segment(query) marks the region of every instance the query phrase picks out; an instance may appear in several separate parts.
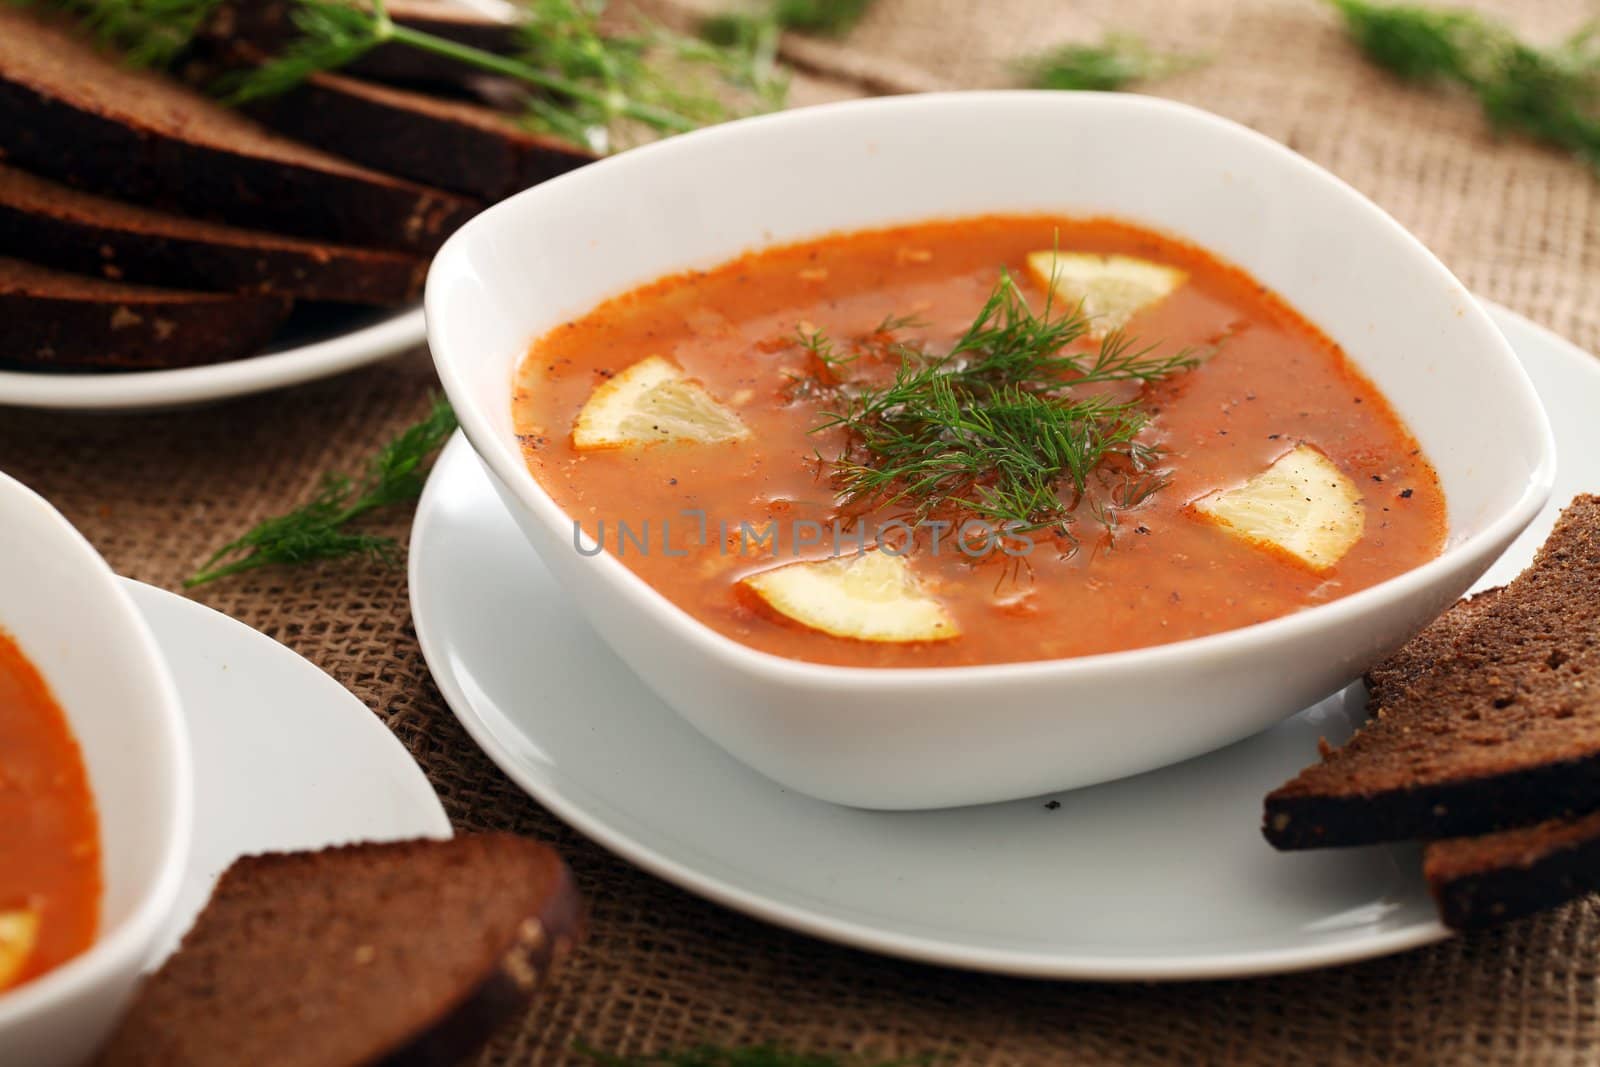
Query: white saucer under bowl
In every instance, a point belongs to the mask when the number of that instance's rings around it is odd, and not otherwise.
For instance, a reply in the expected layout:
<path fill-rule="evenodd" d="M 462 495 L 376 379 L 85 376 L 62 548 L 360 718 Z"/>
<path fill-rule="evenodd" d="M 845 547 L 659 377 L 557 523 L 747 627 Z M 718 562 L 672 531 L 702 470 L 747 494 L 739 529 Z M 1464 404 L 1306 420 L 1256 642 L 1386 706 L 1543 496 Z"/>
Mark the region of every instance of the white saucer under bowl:
<path fill-rule="evenodd" d="M 451 836 L 451 826 L 430 784 L 402 745 L 368 708 L 330 677 L 283 645 L 205 606 L 148 585 L 124 579 L 133 600 L 153 632 L 178 687 L 193 752 L 196 815 L 190 859 L 174 913 L 149 962 L 152 968 L 169 955 L 206 901 L 219 874 L 238 856 L 265 851 L 310 849 L 356 841 Z"/>
<path fill-rule="evenodd" d="M 419 509 L 411 543 L 411 597 L 416 630 L 436 682 L 465 728 L 510 777 L 574 828 L 654 874 L 723 904 L 787 927 L 863 948 L 934 963 L 1040 977 L 1159 980 L 1240 976 L 1325 966 L 1395 952 L 1445 938 L 1420 876 L 1418 851 L 1411 846 L 1276 854 L 1258 833 L 1262 795 L 1314 759 L 1319 735 L 1342 741 L 1362 713 L 1360 686 L 1305 710 L 1273 729 L 1208 756 L 1108 785 L 1011 803 L 931 812 L 883 813 L 837 807 L 786 791 L 727 756 L 652 695 L 582 621 L 501 504 L 471 448 L 459 436 L 440 459 Z M 1562 506 L 1581 490 L 1600 490 L 1600 362 L 1504 309 L 1490 308 L 1530 373 L 1556 429 L 1561 467 L 1552 503 L 1484 580 L 1502 582 L 1526 565 Z"/>

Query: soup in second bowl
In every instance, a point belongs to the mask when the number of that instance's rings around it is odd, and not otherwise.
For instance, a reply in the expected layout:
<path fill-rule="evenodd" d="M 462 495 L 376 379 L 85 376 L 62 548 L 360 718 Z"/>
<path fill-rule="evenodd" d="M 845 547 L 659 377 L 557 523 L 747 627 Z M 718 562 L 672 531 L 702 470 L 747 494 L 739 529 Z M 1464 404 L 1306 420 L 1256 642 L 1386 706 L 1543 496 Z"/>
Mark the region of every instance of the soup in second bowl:
<path fill-rule="evenodd" d="M 65 714 L 47 684 L 15 640 L 0 629 L 0 992 L 47 972 L 88 948 L 96 934 L 101 891 L 100 831 L 84 761 Z"/>

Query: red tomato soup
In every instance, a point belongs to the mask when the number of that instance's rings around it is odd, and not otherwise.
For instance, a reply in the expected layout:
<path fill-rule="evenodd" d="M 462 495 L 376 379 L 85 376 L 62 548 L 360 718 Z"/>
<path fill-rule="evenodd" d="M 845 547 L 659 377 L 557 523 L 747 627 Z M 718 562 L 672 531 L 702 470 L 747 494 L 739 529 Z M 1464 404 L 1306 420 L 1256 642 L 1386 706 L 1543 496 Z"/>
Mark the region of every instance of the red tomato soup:
<path fill-rule="evenodd" d="M 87 948 L 96 934 L 101 889 L 101 867 L 98 822 L 83 760 L 64 713 L 40 675 L 9 635 L 0 630 L 0 991 L 47 972 Z"/>
<path fill-rule="evenodd" d="M 1339 598 L 1420 565 L 1442 550 L 1447 511 L 1435 471 L 1388 403 L 1326 336 L 1258 282 L 1193 245 L 1117 222 L 1037 216 L 991 216 L 840 235 L 751 253 L 712 270 L 674 275 L 615 298 L 537 340 L 517 373 L 513 414 L 531 473 L 583 530 L 684 611 L 733 640 L 779 656 L 860 667 L 937 666 L 1040 660 L 1146 647 L 1231 630 Z M 863 583 L 839 582 L 839 568 L 802 583 L 763 583 L 775 568 L 859 556 L 860 541 L 903 562 Z M 682 439 L 670 417 L 683 406 L 649 390 L 648 367 L 711 405 L 711 439 Z M 1148 369 L 1166 362 L 1164 371 L 1108 383 L 1095 368 Z M 1089 282 L 1066 280 L 1068 261 L 1091 264 Z M 969 332 L 990 298 L 1001 301 L 975 338 Z M 1095 273 L 1137 259 L 1131 280 Z M 631 402 L 643 417 L 617 421 Z M 949 531 L 977 519 L 963 540 Z"/>

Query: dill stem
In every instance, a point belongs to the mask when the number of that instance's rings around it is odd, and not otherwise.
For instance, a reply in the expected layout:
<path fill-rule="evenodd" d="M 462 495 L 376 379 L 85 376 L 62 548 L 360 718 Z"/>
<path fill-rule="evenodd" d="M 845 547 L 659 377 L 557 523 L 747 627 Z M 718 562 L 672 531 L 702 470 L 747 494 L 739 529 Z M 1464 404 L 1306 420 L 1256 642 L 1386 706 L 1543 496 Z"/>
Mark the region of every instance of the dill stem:
<path fill-rule="evenodd" d="M 679 115 L 615 95 L 598 93 L 584 86 L 510 58 L 465 45 L 393 22 L 385 15 L 381 16 L 388 30 L 380 32 L 379 40 L 389 40 L 460 62 L 493 73 L 501 74 L 534 86 L 572 98 L 636 120 L 661 130 L 685 133 L 698 127 L 696 123 Z"/>
<path fill-rule="evenodd" d="M 263 566 L 267 561 L 260 557 L 248 556 L 224 565 L 199 571 L 183 580 L 183 587 L 191 588 Z"/>

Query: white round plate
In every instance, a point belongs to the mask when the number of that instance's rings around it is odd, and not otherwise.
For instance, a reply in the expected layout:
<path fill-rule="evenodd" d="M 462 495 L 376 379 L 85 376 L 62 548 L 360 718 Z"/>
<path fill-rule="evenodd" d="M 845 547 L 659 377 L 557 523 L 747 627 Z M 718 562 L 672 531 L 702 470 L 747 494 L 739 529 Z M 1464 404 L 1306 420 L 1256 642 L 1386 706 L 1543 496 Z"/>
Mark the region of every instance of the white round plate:
<path fill-rule="evenodd" d="M 725 755 L 656 699 L 582 622 L 503 508 L 466 440 L 458 436 L 441 457 L 420 506 L 412 535 L 410 587 L 415 627 L 434 678 L 464 727 L 504 771 L 543 805 L 608 849 L 669 881 L 728 906 L 819 937 L 926 962 L 1040 977 L 1156 980 L 1231 977 L 1325 966 L 1394 952 L 1445 938 L 1420 875 L 1419 851 L 1411 845 L 1282 855 L 1269 848 L 1259 831 L 1262 796 L 1316 757 L 1318 736 L 1341 741 L 1363 714 L 1363 694 L 1357 685 L 1257 736 L 1197 760 L 1094 788 L 1005 804 L 930 812 L 880 813 L 837 807 L 786 791 Z M 1502 581 L 1526 565 L 1559 509 L 1581 488 L 1600 489 L 1600 362 L 1503 309 L 1491 309 L 1524 360 L 1555 425 L 1563 465 L 1553 503 L 1485 581 Z"/>
<path fill-rule="evenodd" d="M 265 851 L 310 849 L 358 841 L 451 836 L 451 827 L 431 786 L 403 746 L 369 709 L 330 677 L 287 648 L 218 612 L 163 590 L 125 579 L 135 602 L 149 624 L 177 682 L 192 745 L 196 775 L 194 845 L 176 908 L 149 964 L 158 965 L 177 944 L 203 906 L 221 872 L 239 856 Z"/>
<path fill-rule="evenodd" d="M 0 369 L 0 406 L 91 411 L 133 411 L 179 407 L 210 402 L 277 389 L 335 375 L 391 356 L 425 341 L 425 325 L 420 305 L 401 309 L 341 312 L 343 329 L 330 335 L 326 330 L 287 335 L 261 355 L 221 363 L 177 369 L 113 373 L 50 373 Z"/>

